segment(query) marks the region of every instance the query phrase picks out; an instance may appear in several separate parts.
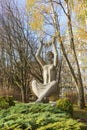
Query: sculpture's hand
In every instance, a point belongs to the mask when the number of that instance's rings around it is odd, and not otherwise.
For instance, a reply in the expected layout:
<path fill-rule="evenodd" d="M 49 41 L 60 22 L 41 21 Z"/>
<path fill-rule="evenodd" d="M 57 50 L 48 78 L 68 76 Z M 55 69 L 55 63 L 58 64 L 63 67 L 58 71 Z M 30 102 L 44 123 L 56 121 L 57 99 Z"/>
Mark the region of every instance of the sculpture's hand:
<path fill-rule="evenodd" d="M 36 55 L 35 55 L 37 60 L 41 66 L 42 68 L 44 65 L 44 64 L 43 60 L 40 56 L 42 49 L 43 45 L 43 41 L 40 41 L 40 45 L 38 49 L 37 50 Z"/>

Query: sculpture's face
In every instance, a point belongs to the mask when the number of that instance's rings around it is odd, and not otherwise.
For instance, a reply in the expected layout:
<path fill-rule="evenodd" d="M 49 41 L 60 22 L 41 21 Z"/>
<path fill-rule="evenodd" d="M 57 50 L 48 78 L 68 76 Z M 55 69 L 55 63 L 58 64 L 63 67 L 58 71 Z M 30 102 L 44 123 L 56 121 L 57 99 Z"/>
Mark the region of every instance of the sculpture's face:
<path fill-rule="evenodd" d="M 47 54 L 47 59 L 48 63 L 52 63 L 54 56 L 52 52 L 50 50 Z"/>

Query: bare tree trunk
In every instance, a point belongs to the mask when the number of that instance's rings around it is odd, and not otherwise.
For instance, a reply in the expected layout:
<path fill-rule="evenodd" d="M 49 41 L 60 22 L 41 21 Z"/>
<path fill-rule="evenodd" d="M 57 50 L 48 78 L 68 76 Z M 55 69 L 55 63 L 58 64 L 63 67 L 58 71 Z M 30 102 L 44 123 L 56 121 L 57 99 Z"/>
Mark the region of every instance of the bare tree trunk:
<path fill-rule="evenodd" d="M 81 74 L 80 68 L 77 56 L 75 48 L 74 39 L 72 28 L 72 25 L 70 12 L 69 5 L 68 1 L 66 2 L 67 6 L 67 12 L 68 24 L 68 28 L 70 40 L 71 48 L 73 52 L 74 57 L 76 64 L 78 75 L 77 79 L 78 77 L 77 81 L 78 80 L 77 86 L 79 91 L 78 92 L 78 104 L 80 108 L 84 108 L 85 106 L 84 93 L 83 84 Z"/>
<path fill-rule="evenodd" d="M 80 108 L 84 108 L 85 106 L 84 96 L 83 85 L 81 75 L 79 66 L 78 61 L 76 54 L 74 43 L 73 35 L 72 36 L 71 34 L 73 34 L 72 32 L 72 28 L 71 21 L 69 21 L 70 23 L 68 24 L 70 24 L 69 28 L 70 28 L 70 43 L 72 42 L 74 57 L 76 62 L 78 74 L 79 77 L 76 76 L 73 68 L 67 56 L 67 54 L 64 47 L 62 39 L 60 32 L 60 28 L 58 19 L 58 15 L 56 13 L 54 9 L 54 6 L 52 0 L 50 0 L 51 4 L 52 11 L 53 15 L 54 24 L 56 31 L 56 32 L 58 39 L 59 43 L 60 41 L 60 45 L 64 58 L 65 58 L 71 72 L 73 78 L 76 84 L 78 92 L 78 104 Z"/>
<path fill-rule="evenodd" d="M 58 88 L 58 97 L 59 99 L 60 92 L 60 88 L 61 76 L 62 64 L 62 60 L 60 60 L 58 64 L 58 85 L 57 90 Z"/>
<path fill-rule="evenodd" d="M 25 86 L 23 87 L 22 85 L 21 90 L 21 94 L 22 102 L 25 103 L 26 103 L 26 90 Z"/>

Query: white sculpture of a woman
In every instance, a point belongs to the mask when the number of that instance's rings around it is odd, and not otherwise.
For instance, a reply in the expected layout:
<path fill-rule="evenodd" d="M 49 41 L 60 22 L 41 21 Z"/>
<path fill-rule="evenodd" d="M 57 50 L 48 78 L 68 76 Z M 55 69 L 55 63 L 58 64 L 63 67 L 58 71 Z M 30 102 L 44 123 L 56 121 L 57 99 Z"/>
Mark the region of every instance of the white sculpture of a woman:
<path fill-rule="evenodd" d="M 43 70 L 43 84 L 38 82 L 35 80 L 32 81 L 32 89 L 35 94 L 38 98 L 36 102 L 40 102 L 42 101 L 44 97 L 50 96 L 55 90 L 57 86 L 56 74 L 57 60 L 58 57 L 56 48 L 55 44 L 56 38 L 54 37 L 52 44 L 53 48 L 53 52 L 50 52 L 50 54 L 49 59 L 50 63 L 46 65 L 44 64 L 42 58 L 41 59 L 40 55 L 42 48 L 43 45 L 41 44 L 38 49 L 36 54 L 36 58 L 39 63 L 41 66 Z M 52 60 L 53 58 L 53 62 L 52 64 Z"/>

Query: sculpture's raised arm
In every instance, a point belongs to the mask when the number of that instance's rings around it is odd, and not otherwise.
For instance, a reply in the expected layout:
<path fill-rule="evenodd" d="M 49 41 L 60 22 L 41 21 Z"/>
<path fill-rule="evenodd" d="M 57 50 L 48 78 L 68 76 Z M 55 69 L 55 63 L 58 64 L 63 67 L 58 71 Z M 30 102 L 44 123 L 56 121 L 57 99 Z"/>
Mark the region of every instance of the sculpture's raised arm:
<path fill-rule="evenodd" d="M 41 40 L 39 48 L 37 50 L 36 55 L 35 55 L 37 60 L 41 66 L 43 69 L 43 67 L 45 64 L 43 60 L 40 55 L 41 53 L 42 48 L 43 46 L 43 42 Z"/>
<path fill-rule="evenodd" d="M 56 47 L 56 38 L 55 36 L 52 43 L 53 47 L 54 60 L 54 66 L 57 66 L 58 58 L 58 53 Z"/>

